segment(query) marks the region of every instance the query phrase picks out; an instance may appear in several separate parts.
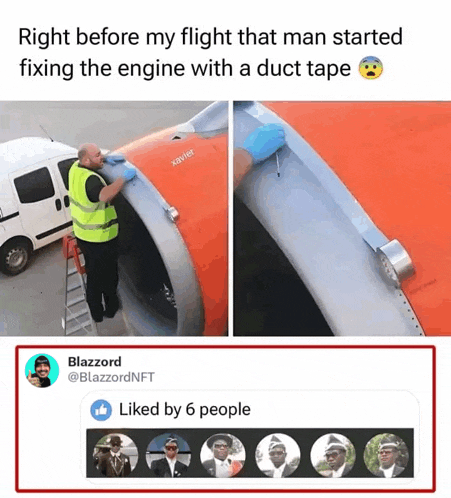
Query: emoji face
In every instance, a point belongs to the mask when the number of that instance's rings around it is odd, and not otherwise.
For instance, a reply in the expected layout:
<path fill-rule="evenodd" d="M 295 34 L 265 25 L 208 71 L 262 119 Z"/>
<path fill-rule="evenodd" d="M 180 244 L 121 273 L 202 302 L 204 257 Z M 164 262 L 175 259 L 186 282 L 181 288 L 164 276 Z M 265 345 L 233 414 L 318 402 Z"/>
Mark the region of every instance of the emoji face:
<path fill-rule="evenodd" d="M 381 75 L 383 70 L 383 66 L 381 62 L 378 58 L 371 56 L 363 58 L 359 65 L 359 71 L 362 76 L 367 79 L 376 79 Z"/>

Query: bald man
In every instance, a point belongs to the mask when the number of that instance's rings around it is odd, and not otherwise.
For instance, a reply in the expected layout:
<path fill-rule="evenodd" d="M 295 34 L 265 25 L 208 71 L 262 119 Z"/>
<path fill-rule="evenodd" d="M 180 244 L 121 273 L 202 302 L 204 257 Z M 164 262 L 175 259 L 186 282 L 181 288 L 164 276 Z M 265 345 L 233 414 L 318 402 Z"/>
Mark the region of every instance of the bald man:
<path fill-rule="evenodd" d="M 98 146 L 92 142 L 81 146 L 78 152 L 78 160 L 71 167 L 69 173 L 69 190 L 71 215 L 73 220 L 73 230 L 79 246 L 84 255 L 87 275 L 87 301 L 93 320 L 98 323 L 103 321 L 103 317 L 113 318 L 118 310 L 120 305 L 117 294 L 118 276 L 118 267 L 117 263 L 118 255 L 117 238 L 119 227 L 115 208 L 111 203 L 127 182 L 133 179 L 137 173 L 133 168 L 129 168 L 109 186 L 97 172 L 103 167 L 104 158 Z"/>

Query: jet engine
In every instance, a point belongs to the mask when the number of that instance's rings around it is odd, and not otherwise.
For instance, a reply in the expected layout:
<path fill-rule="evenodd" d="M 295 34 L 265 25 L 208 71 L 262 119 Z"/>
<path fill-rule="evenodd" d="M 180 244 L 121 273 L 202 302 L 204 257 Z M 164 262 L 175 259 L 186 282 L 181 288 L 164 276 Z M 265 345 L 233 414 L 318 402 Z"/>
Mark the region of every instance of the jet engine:
<path fill-rule="evenodd" d="M 262 164 L 254 167 L 236 190 L 235 213 L 234 334 L 239 335 L 366 335 L 410 336 L 451 334 L 449 318 L 451 311 L 451 255 L 448 239 L 451 198 L 449 194 L 449 160 L 444 151 L 451 132 L 451 107 L 450 103 L 342 102 L 273 102 L 267 103 L 241 102 L 234 105 L 234 148 L 242 146 L 246 137 L 256 128 L 267 123 L 280 123 L 285 129 L 286 145 Z"/>
<path fill-rule="evenodd" d="M 112 182 L 127 168 L 132 166 L 137 169 L 137 177 L 126 185 L 115 201 L 119 222 L 119 269 L 120 277 L 119 292 L 122 302 L 124 319 L 129 330 L 136 335 L 196 335 L 217 336 L 227 331 L 227 149 L 228 104 L 219 102 L 211 105 L 187 123 L 146 136 L 113 152 L 123 154 L 127 160 L 104 165 L 102 173 L 107 181 Z"/>

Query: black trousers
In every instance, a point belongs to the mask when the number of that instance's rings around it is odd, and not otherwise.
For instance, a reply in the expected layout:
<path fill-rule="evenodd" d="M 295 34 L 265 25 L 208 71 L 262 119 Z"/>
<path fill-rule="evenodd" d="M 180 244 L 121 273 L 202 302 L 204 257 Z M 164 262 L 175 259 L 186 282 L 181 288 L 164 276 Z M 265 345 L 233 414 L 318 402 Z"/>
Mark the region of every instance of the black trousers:
<path fill-rule="evenodd" d="M 103 316 L 104 308 L 102 302 L 102 297 L 104 302 L 106 312 L 114 313 L 119 307 L 119 300 L 117 295 L 118 275 L 118 237 L 108 242 L 97 243 L 84 241 L 77 238 L 77 242 L 85 258 L 85 264 L 87 276 L 87 302 L 94 320 L 100 320 Z"/>

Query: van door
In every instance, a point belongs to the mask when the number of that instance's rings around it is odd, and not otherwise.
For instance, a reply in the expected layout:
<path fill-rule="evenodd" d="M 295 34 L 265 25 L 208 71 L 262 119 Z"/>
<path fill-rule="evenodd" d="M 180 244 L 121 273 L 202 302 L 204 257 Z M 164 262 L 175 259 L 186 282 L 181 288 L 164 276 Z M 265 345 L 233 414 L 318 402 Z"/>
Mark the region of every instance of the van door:
<path fill-rule="evenodd" d="M 58 186 L 62 195 L 63 209 L 66 215 L 67 221 L 71 221 L 70 207 L 69 194 L 69 171 L 74 162 L 78 160 L 78 158 L 72 155 L 68 156 L 62 156 L 51 160 L 51 171 L 55 174 L 57 181 Z M 72 225 L 67 230 L 68 234 L 72 229 Z"/>
<path fill-rule="evenodd" d="M 31 238 L 35 249 L 39 248 L 56 240 L 63 236 L 65 231 L 71 226 L 71 222 L 68 218 L 64 206 L 64 200 L 55 177 L 55 173 L 51 171 L 49 161 L 47 160 L 9 175 L 18 204 L 20 218 L 25 234 Z"/>

